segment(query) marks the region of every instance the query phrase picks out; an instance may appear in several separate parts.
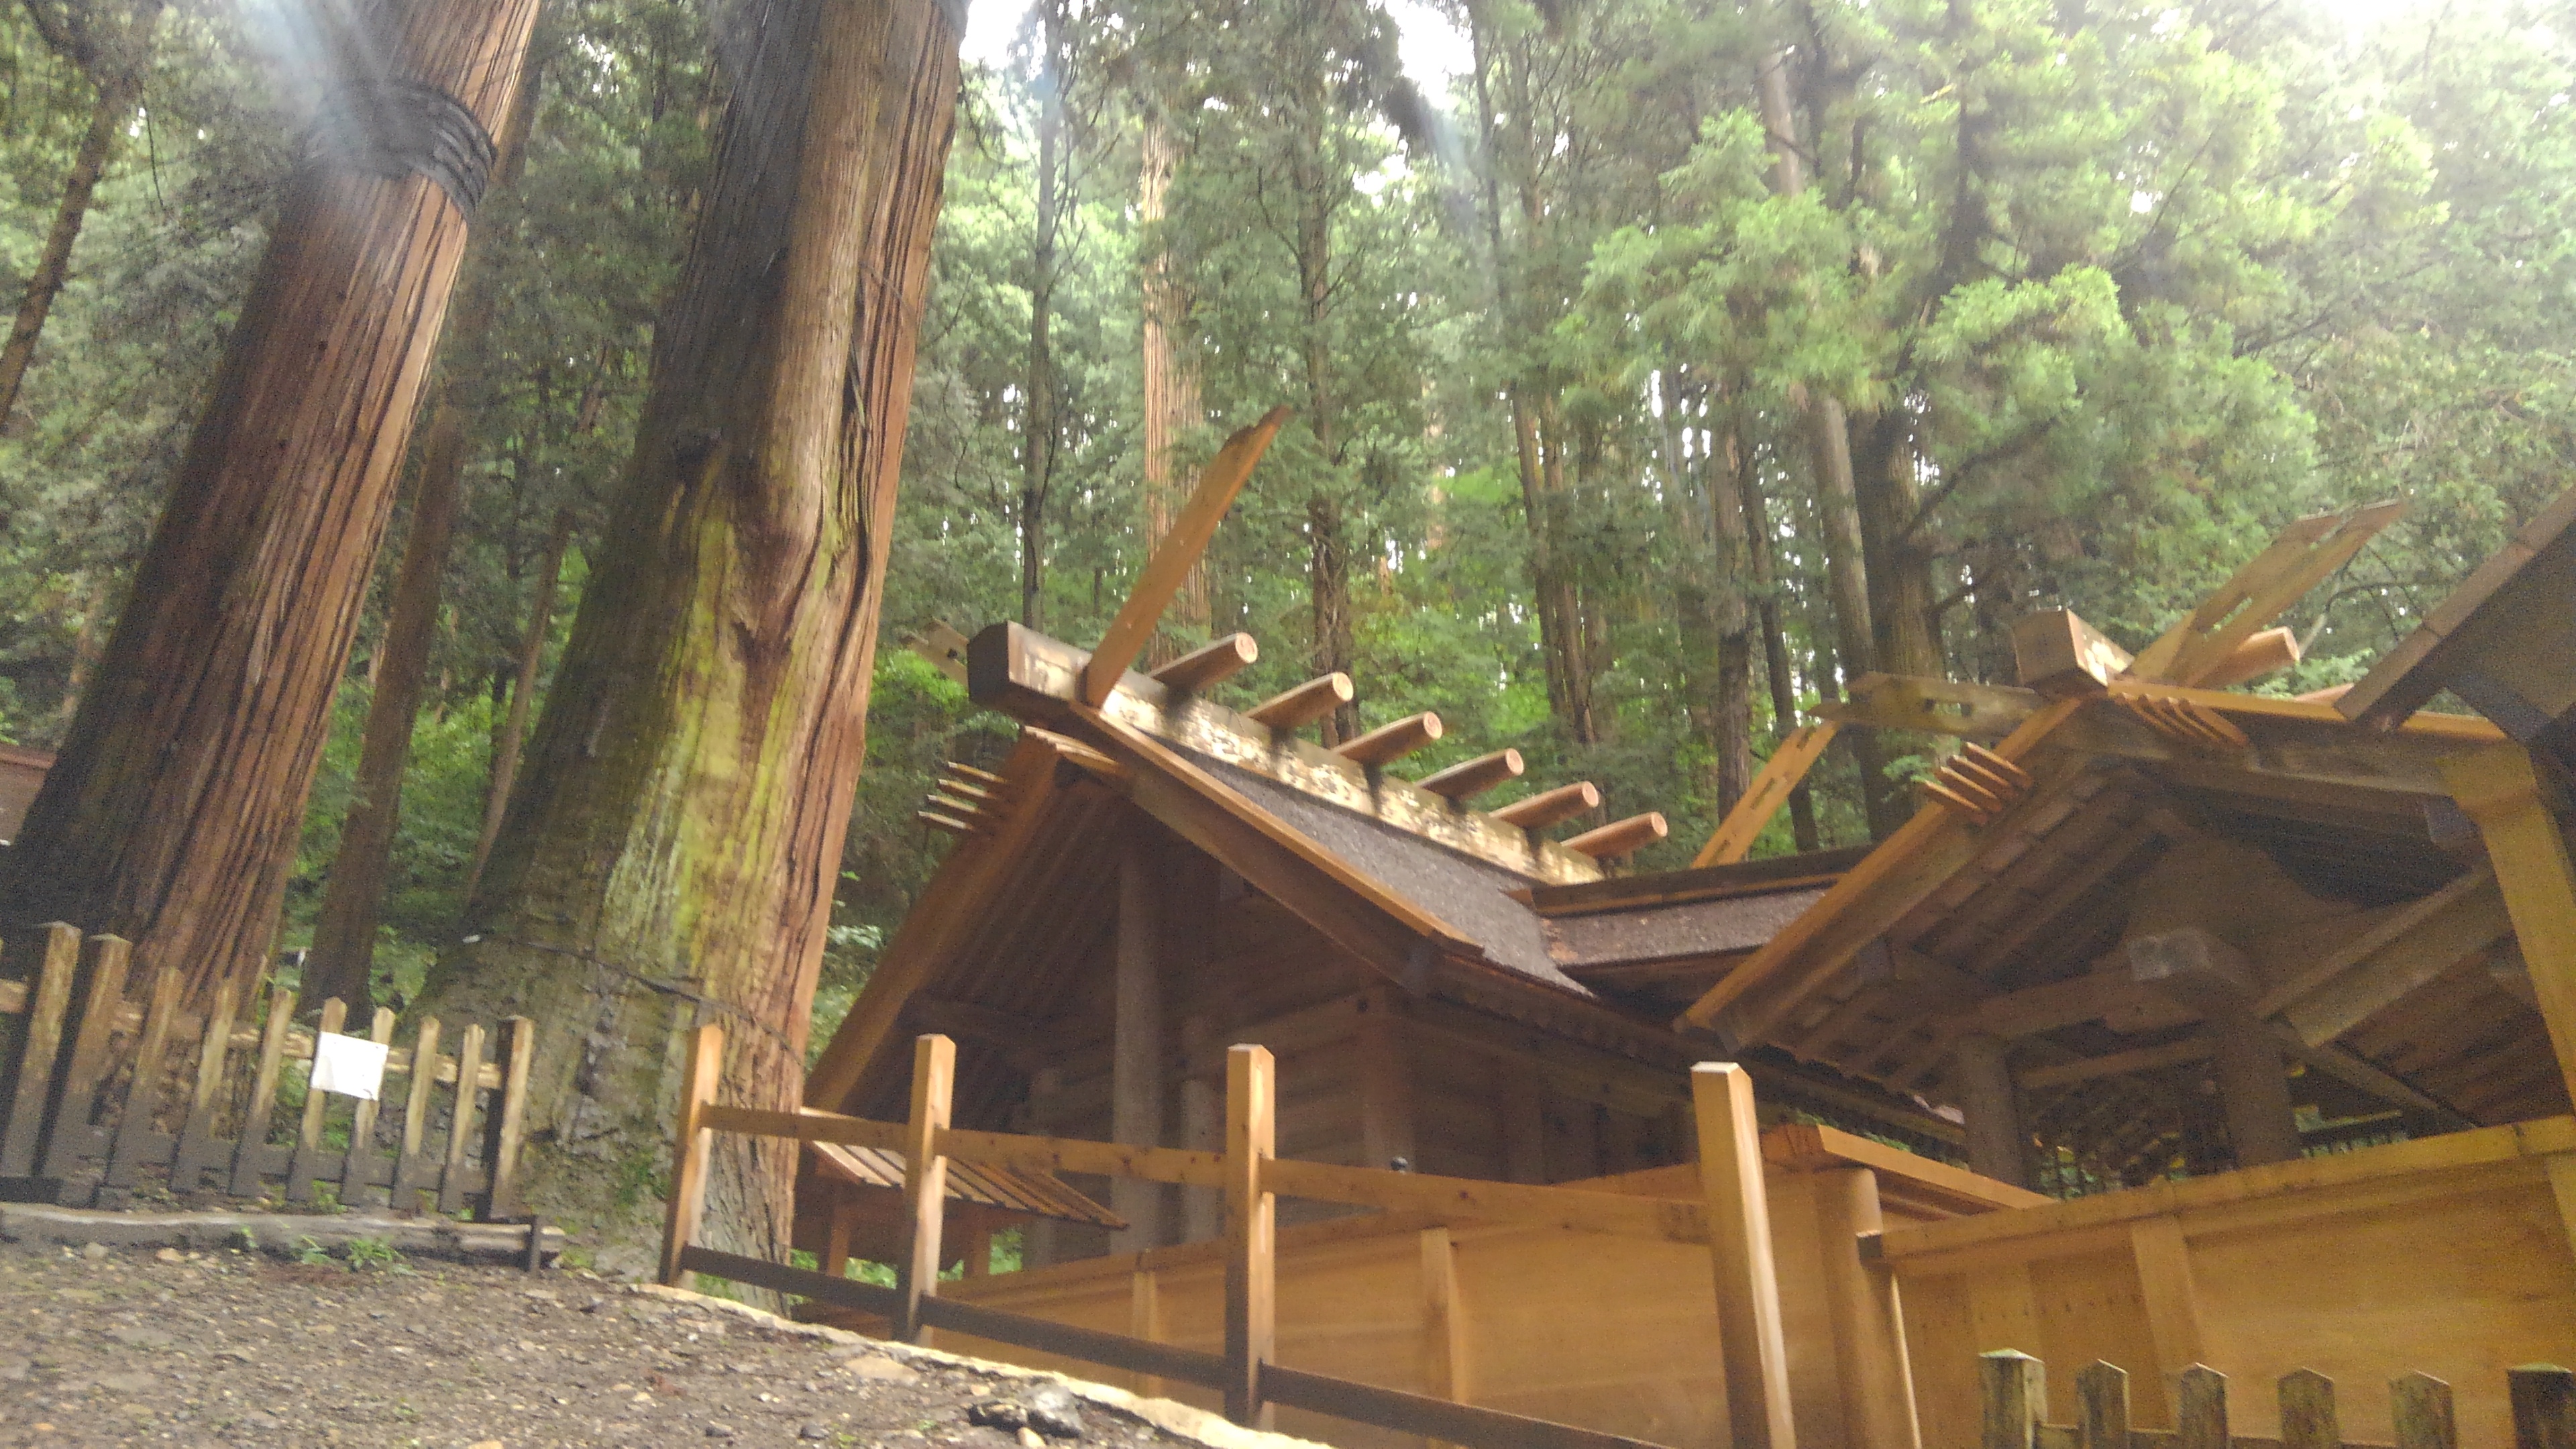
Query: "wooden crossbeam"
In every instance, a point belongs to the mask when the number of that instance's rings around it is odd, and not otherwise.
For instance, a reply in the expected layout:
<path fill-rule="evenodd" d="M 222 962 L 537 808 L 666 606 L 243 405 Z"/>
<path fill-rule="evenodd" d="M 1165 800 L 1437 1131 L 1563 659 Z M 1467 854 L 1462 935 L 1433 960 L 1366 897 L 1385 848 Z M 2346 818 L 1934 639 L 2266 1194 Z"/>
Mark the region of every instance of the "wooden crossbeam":
<path fill-rule="evenodd" d="M 1524 760 L 1516 749 L 1506 748 L 1446 768 L 1416 782 L 1418 788 L 1452 801 L 1462 801 L 1520 777 L 1524 771 Z"/>
<path fill-rule="evenodd" d="M 1578 782 L 1528 796 L 1491 812 L 1494 818 L 1523 829 L 1543 829 L 1599 806 L 1602 801 L 1598 787 L 1589 782 Z"/>
<path fill-rule="evenodd" d="M 1334 752 L 1363 766 L 1381 766 L 1437 742 L 1444 732 L 1438 714 L 1426 711 L 1382 726 L 1336 747 Z"/>
<path fill-rule="evenodd" d="M 1624 857 L 1666 838 L 1669 826 L 1660 812 L 1645 812 L 1581 833 L 1562 842 L 1567 849 L 1599 859 Z"/>
<path fill-rule="evenodd" d="M 2405 509 L 2403 502 L 2385 502 L 2344 514 L 2318 515 L 2296 521 L 2198 608 L 2139 654 L 2127 673 L 2136 680 L 2198 686 L 2213 680 L 2248 640 L 2351 558 Z"/>
<path fill-rule="evenodd" d="M 1151 677 L 1171 688 L 1187 692 L 1203 691 L 1256 662 L 1259 656 L 1257 643 L 1251 634 L 1238 632 L 1216 640 L 1153 671 Z"/>
<path fill-rule="evenodd" d="M 1291 411 L 1283 406 L 1274 408 L 1257 423 L 1234 433 L 1205 468 L 1191 497 L 1155 549 L 1133 591 L 1118 612 L 1087 665 L 1082 682 L 1082 701 L 1095 707 L 1107 700 L 1129 667 L 1138 659 L 1164 612 L 1207 547 L 1222 518 Z"/>
<path fill-rule="evenodd" d="M 1246 711 L 1247 717 L 1274 730 L 1287 731 L 1301 728 L 1355 699 L 1355 689 L 1349 675 L 1339 672 L 1333 672 L 1307 681 L 1280 693 Z"/>
<path fill-rule="evenodd" d="M 1797 729 L 1781 740 L 1742 797 L 1733 805 L 1694 858 L 1691 865 L 1696 868 L 1740 862 L 1831 743 L 1840 726 L 1830 721 Z"/>

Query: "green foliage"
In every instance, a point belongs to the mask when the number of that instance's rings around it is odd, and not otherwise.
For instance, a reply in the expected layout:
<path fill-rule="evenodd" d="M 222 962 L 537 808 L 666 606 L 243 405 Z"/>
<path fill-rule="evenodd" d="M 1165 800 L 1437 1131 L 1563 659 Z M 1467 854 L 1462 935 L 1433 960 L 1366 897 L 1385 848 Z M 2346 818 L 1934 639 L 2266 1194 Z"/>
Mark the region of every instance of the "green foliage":
<path fill-rule="evenodd" d="M 1144 562 L 1142 271 L 1166 264 L 1189 300 L 1175 330 L 1204 407 L 1181 447 L 1184 476 L 1228 430 L 1283 402 L 1298 409 L 1208 555 L 1213 628 L 1252 631 L 1262 660 L 1217 695 L 1245 704 L 1335 662 L 1356 674 L 1364 725 L 1435 709 L 1449 730 L 1408 772 L 1515 745 L 1535 786 L 1593 778 L 1614 814 L 1663 809 L 1675 834 L 1641 863 L 1680 864 L 1716 818 L 1728 741 L 1765 755 L 1779 734 L 1758 648 L 1729 655 L 1720 635 L 1776 614 L 1792 704 L 1807 710 L 1843 681 L 1808 421 L 1822 398 L 1842 404 L 1867 492 L 1870 577 L 1918 571 L 1932 652 L 1955 675 L 2008 677 L 2010 620 L 2061 603 L 2137 647 L 2297 515 L 2398 496 L 2409 517 L 2288 615 L 2309 657 L 2268 689 L 2349 681 L 2569 479 L 2576 429 L 2576 48 L 2560 6 L 2415 6 L 2364 29 L 2319 4 L 1824 3 L 1738 9 L 1667 0 L 1453 0 L 1441 13 L 1473 31 L 1479 69 L 1423 104 L 1396 65 L 1388 12 L 1362 0 L 1209 8 L 1157 0 L 1052 1 L 1071 30 L 1069 194 L 1050 306 L 1063 455 L 1045 507 L 1036 614 L 1059 638 L 1093 641 Z M 494 326 L 441 358 L 472 418 L 466 494 L 408 769 L 378 962 L 405 998 L 458 921 L 538 567 L 557 509 L 577 522 L 537 685 L 546 688 L 638 418 L 655 312 L 684 254 L 724 89 L 721 13 L 669 0 L 577 0 L 547 12 L 534 51 L 545 75 L 523 181 L 482 208 L 464 282 L 497 298 Z M 183 6 L 162 29 L 143 110 L 100 192 L 18 409 L 0 433 L 0 739 L 46 745 L 107 629 L 248 283 L 298 128 L 228 11 Z M 905 643 L 937 623 L 968 633 L 1018 614 L 1041 80 L 1027 45 L 1007 63 L 969 66 L 932 264 L 861 773 L 814 1008 L 819 1050 L 949 847 L 915 815 L 946 760 L 996 768 L 1015 733 Z M 85 121 L 89 90 L 12 8 L 0 26 L 0 298 L 32 268 Z M 346 809 L 385 605 L 360 624 L 299 850 L 283 945 L 304 942 Z M 1551 583 L 1571 599 L 1600 720 L 1575 726 L 1540 609 Z M 1754 77 L 1786 45 L 1805 191 L 1783 192 Z M 1864 839 L 1859 779 L 1839 753 L 1813 776 L 1826 843 Z M 1162 222 L 1139 220 L 1139 137 L 1150 110 L 1181 152 Z M 1725 523 L 1748 485 L 1765 507 L 1776 578 L 1764 587 Z M 1345 587 L 1349 653 L 1315 621 L 1319 579 Z M 620 1167 L 622 1206 L 659 1190 L 646 1160 Z M 379 572 L 381 596 L 409 520 L 397 514 Z M 1719 687 L 1751 658 L 1750 706 Z M 1549 451 L 1525 479 L 1520 424 Z M 1791 848 L 1784 820 L 1755 849 Z"/>

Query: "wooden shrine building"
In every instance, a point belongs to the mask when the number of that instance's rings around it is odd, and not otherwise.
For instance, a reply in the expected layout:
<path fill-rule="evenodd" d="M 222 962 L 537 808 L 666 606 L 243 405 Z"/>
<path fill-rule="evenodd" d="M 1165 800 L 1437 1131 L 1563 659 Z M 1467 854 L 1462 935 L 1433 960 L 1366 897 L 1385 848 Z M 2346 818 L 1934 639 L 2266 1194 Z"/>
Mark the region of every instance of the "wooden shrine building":
<path fill-rule="evenodd" d="M 1542 832 L 1600 803 L 1589 784 L 1540 791 L 1493 812 L 1468 802 L 1521 770 L 1508 750 L 1411 782 L 1388 767 L 1440 727 L 1422 715 L 1329 751 L 1292 733 L 1350 695 L 1338 674 L 1241 713 L 1199 692 L 1254 656 L 1240 635 L 1149 675 L 1129 673 L 1097 710 L 1074 696 L 1089 654 L 1016 625 L 995 625 L 969 650 L 972 697 L 1023 721 L 1021 741 L 994 772 L 955 767 L 928 811 L 963 832 L 808 1079 L 808 1105 L 860 1116 L 901 1116 L 916 1034 L 937 1030 L 959 1042 L 956 1112 L 959 1124 L 1150 1146 L 1215 1147 L 1226 1047 L 1256 1041 L 1281 1059 L 1281 1155 L 1500 1181 L 1552 1184 L 1688 1161 L 1690 1064 L 1709 1053 L 1671 1025 L 1673 1011 L 1816 902 L 1858 851 L 1614 878 L 1602 861 L 1662 835 L 1661 817 L 1641 817 L 1553 841 Z M 1211 1195 L 1119 1182 L 1109 1196 L 1122 1231 L 1069 1214 L 1036 1220 L 1032 1264 L 1213 1237 L 1219 1208 Z M 1910 1098 L 1757 1054 L 1766 1105 L 1956 1155 L 1959 1129 Z M 807 1239 L 820 1241 L 833 1206 L 799 1201 Z"/>

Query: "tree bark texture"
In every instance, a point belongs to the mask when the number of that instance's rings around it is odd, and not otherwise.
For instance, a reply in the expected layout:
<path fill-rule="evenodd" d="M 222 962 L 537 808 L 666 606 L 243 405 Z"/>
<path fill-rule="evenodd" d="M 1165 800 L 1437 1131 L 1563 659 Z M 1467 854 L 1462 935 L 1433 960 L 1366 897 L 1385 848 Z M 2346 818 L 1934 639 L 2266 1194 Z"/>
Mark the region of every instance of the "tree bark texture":
<path fill-rule="evenodd" d="M 23 940 L 28 925 L 56 918 L 135 941 L 138 968 L 173 963 L 184 973 L 187 1000 L 201 1009 L 221 982 L 255 980 L 271 943 L 305 805 L 467 232 L 467 217 L 436 183 L 417 173 L 384 180 L 325 154 L 291 179 L 273 236 L 99 669 L 17 843 L 0 861 L 0 934 Z M 388 75 L 447 91 L 489 132 L 513 97 L 539 0 L 427 0 L 404 11 L 379 48 Z"/>
<path fill-rule="evenodd" d="M 1168 191 L 1177 169 L 1178 152 L 1167 116 L 1149 100 L 1142 127 L 1139 211 L 1148 249 L 1142 265 L 1142 336 L 1145 528 L 1148 541 L 1159 541 L 1169 530 L 1192 485 L 1181 456 L 1183 438 L 1204 420 L 1198 375 L 1185 350 L 1190 308 L 1189 294 L 1156 230 L 1166 217 Z M 1167 616 L 1176 629 L 1158 632 L 1150 659 L 1157 664 L 1168 662 L 1210 631 L 1214 611 L 1204 559 L 1194 564 Z"/>
<path fill-rule="evenodd" d="M 9 432 L 9 421 L 46 320 L 69 275 L 69 263 L 97 187 L 111 159 L 123 125 L 140 98 L 162 0 L 140 0 L 115 44 L 88 37 L 75 38 L 73 59 L 89 72 L 96 90 L 90 121 L 66 182 L 43 252 L 23 291 L 7 342 L 0 346 L 0 436 Z"/>
<path fill-rule="evenodd" d="M 401 787 L 436 633 L 440 590 L 462 488 L 470 408 L 460 400 L 456 372 L 461 359 L 478 358 L 498 307 L 494 279 L 487 268 L 466 284 L 441 339 L 446 365 L 436 384 L 408 529 L 384 635 L 371 664 L 372 691 L 352 801 L 329 873 L 302 986 L 307 1000 L 343 999 L 353 1020 L 366 1021 L 373 1013 L 372 958 L 400 815 Z M 541 66 L 527 64 L 497 140 L 492 192 L 514 187 L 538 102 Z"/>
<path fill-rule="evenodd" d="M 424 988 L 423 1013 L 526 1014 L 539 1024 L 528 1105 L 528 1193 L 536 1211 L 573 1213 L 615 1242 L 643 1242 L 653 1230 L 636 1188 L 666 1151 L 685 1033 L 704 1019 L 729 1027 L 721 1100 L 783 1110 L 800 1101 L 806 1033 L 857 774 L 917 336 L 958 86 L 959 8 L 922 0 L 763 0 L 739 22 L 749 40 L 723 122 L 715 178 L 675 297 L 658 326 L 647 403 L 625 479 L 467 927 Z M 704 1241 L 777 1261 L 787 1252 L 795 1144 L 725 1135 L 714 1152 Z"/>
<path fill-rule="evenodd" d="M 487 787 L 484 815 L 462 895 L 471 905 L 495 844 L 514 785 L 545 646 L 551 632 L 555 596 L 575 521 L 570 509 L 558 509 L 536 576 L 536 585 L 517 658 L 509 700 L 494 747 Z"/>

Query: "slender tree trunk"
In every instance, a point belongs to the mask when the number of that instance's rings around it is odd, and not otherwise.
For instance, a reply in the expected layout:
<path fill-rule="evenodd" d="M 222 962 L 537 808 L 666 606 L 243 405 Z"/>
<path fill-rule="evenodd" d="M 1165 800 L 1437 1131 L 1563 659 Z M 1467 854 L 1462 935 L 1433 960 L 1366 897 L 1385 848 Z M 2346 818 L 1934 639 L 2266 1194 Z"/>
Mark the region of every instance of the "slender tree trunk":
<path fill-rule="evenodd" d="M 139 964 L 178 966 L 189 1002 L 202 1006 L 221 982 L 253 980 L 269 951 L 309 789 L 468 229 L 466 210 L 436 181 L 414 170 L 391 180 L 361 170 L 451 124 L 410 119 L 443 112 L 362 72 L 343 93 L 344 140 L 308 161 L 290 184 L 269 247 L 99 670 L 16 845 L 0 859 L 0 936 L 28 940 L 27 925 L 58 918 L 134 940 Z M 538 0 L 422 0 L 376 45 L 348 49 L 387 58 L 384 79 L 451 93 L 486 135 L 514 96 Z M 361 125 L 381 132 L 375 145 L 346 137 Z"/>
<path fill-rule="evenodd" d="M 702 1020 L 725 1025 L 724 1100 L 786 1110 L 800 1101 L 806 1035 L 858 769 L 928 256 L 954 114 L 960 8 L 932 0 L 755 0 L 705 207 L 679 287 L 658 328 L 644 420 L 566 651 L 462 941 L 441 959 L 418 1011 L 526 1014 L 539 1024 L 527 1110 L 529 1201 L 539 1212 L 575 1208 L 624 1253 L 637 1253 L 654 1231 L 645 1205 L 619 1209 L 620 1185 L 666 1150 L 683 1034 Z M 716 1147 L 703 1237 L 713 1246 L 784 1259 L 796 1145 L 726 1136 Z"/>
<path fill-rule="evenodd" d="M 436 386 L 412 513 L 385 633 L 370 666 L 373 689 L 351 805 L 329 873 L 304 976 L 304 996 L 316 1001 L 335 996 L 347 1003 L 351 1021 L 366 1021 L 372 1013 L 372 960 L 400 814 L 401 789 L 438 623 L 440 590 L 462 488 L 470 408 L 459 400 L 458 368 L 478 362 L 497 308 L 496 281 L 487 265 L 464 289 L 440 343 L 447 365 Z M 513 188 L 539 99 L 542 66 L 532 63 L 522 67 L 519 87 L 499 135 L 492 191 Z"/>
<path fill-rule="evenodd" d="M 554 600 L 575 520 L 569 508 L 558 510 L 536 576 L 535 590 L 519 650 L 503 723 L 494 744 L 483 819 L 462 892 L 470 910 L 502 826 L 507 806 L 512 796 L 525 733 L 554 613 Z"/>
<path fill-rule="evenodd" d="M 1833 606 L 1837 661 L 1846 680 L 1879 668 L 1875 646 L 1867 556 L 1852 457 L 1849 422 L 1839 398 L 1811 395 L 1803 407 L 1812 469 L 1824 531 L 1828 590 Z M 1783 196 L 1802 195 L 1806 182 L 1789 95 L 1786 54 L 1773 52 L 1757 72 L 1757 100 L 1774 159 L 1774 188 Z M 1851 730 L 1842 735 L 1859 771 L 1866 814 L 1874 836 L 1883 838 L 1904 821 L 1903 803 L 1884 776 L 1883 753 L 1873 731 Z"/>
<path fill-rule="evenodd" d="M 1666 368 L 1660 424 L 1668 503 L 1678 525 L 1675 535 L 1691 542 L 1677 577 L 1677 614 L 1684 640 L 1693 714 L 1710 751 L 1709 789 L 1720 818 L 1740 799 L 1751 779 L 1749 611 L 1745 600 L 1746 550 L 1743 516 L 1731 482 L 1737 443 L 1730 424 L 1714 454 L 1700 458 L 1696 477 L 1685 456 L 1685 416 L 1688 409 L 1676 369 Z"/>
<path fill-rule="evenodd" d="M 402 779 L 438 622 L 439 586 L 451 536 L 465 444 L 463 420 L 455 408 L 441 406 L 428 433 L 414 505 L 383 640 L 350 804 L 327 881 L 303 980 L 303 995 L 313 1002 L 336 996 L 348 1004 L 351 1021 L 366 1021 L 373 1013 L 371 978 L 372 957 L 399 814 Z"/>
<path fill-rule="evenodd" d="M 1177 169 L 1178 150 L 1162 108 L 1149 100 L 1144 107 L 1139 210 L 1148 249 L 1143 265 L 1142 298 L 1145 520 L 1147 539 L 1158 540 L 1167 533 L 1191 486 L 1180 455 L 1183 438 L 1204 420 L 1198 376 L 1181 343 L 1189 323 L 1190 297 L 1157 230 L 1167 216 L 1169 188 Z M 1204 559 L 1194 565 L 1168 615 L 1175 629 L 1156 634 L 1153 663 L 1167 662 L 1212 628 L 1212 598 Z"/>
<path fill-rule="evenodd" d="M 1328 333 L 1331 318 L 1332 204 L 1325 189 L 1348 181 L 1328 174 L 1322 159 L 1321 118 L 1325 101 L 1319 93 L 1305 97 L 1306 111 L 1295 178 L 1299 211 L 1297 257 L 1303 310 L 1301 348 L 1307 395 L 1307 421 L 1322 465 L 1334 481 L 1310 494 L 1307 503 L 1310 586 L 1312 667 L 1317 674 L 1350 670 L 1356 653 L 1349 593 L 1349 554 L 1338 478 L 1343 462 L 1338 427 L 1338 403 Z M 1340 706 L 1320 720 L 1319 736 L 1329 749 L 1362 733 L 1355 701 Z"/>
<path fill-rule="evenodd" d="M 1799 723 L 1798 699 L 1784 630 L 1768 503 L 1755 459 L 1748 452 L 1739 458 L 1735 481 L 1748 531 L 1748 565 L 1762 640 L 1769 696 L 1773 709 L 1776 739 L 1784 739 Z M 1810 785 L 1802 781 L 1790 795 L 1793 837 L 1799 852 L 1813 852 L 1822 846 Z"/>
<path fill-rule="evenodd" d="M 68 279 L 69 263 L 96 189 L 113 154 L 125 121 L 132 115 L 140 95 L 161 0 L 146 0 L 135 9 L 123 55 L 114 61 L 101 60 L 106 74 L 92 76 L 97 89 L 89 124 L 66 182 L 43 252 L 27 282 L 5 345 L 0 345 L 0 435 L 6 435 L 16 401 L 50 309 Z"/>
<path fill-rule="evenodd" d="M 1035 218 L 1031 258 L 1030 325 L 1024 385 L 1026 400 L 1020 496 L 1020 622 L 1033 630 L 1042 624 L 1046 508 L 1062 434 L 1056 407 L 1058 389 L 1051 344 L 1053 296 L 1057 280 L 1060 213 L 1066 202 L 1060 183 L 1065 143 L 1064 0 L 1047 0 L 1042 27 L 1046 58 L 1038 82 L 1041 93 Z"/>

